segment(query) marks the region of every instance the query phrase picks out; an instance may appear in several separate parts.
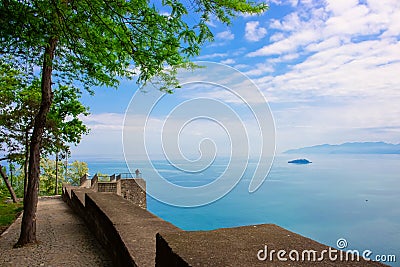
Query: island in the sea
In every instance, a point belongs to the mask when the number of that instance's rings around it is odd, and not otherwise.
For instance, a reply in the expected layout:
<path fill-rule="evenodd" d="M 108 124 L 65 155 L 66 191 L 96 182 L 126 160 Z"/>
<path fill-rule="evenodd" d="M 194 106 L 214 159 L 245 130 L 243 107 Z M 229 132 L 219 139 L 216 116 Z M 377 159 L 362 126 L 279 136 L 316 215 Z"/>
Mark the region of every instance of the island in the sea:
<path fill-rule="evenodd" d="M 288 154 L 400 154 L 400 144 L 394 144 L 382 142 L 348 142 L 343 144 L 335 145 L 325 144 L 321 145 L 317 145 L 309 147 L 305 147 L 296 149 L 292 149 L 283 153 Z"/>
<path fill-rule="evenodd" d="M 308 164 L 312 163 L 312 162 L 306 159 L 297 159 L 293 160 L 287 162 L 289 163 L 296 164 Z"/>

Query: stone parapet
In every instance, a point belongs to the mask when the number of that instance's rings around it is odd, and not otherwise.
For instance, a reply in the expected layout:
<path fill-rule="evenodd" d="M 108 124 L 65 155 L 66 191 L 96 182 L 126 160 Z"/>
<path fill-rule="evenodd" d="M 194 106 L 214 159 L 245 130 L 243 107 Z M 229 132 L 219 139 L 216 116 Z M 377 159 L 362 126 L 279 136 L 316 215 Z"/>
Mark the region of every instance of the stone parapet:
<path fill-rule="evenodd" d="M 324 245 L 313 240 L 292 232 L 273 224 L 261 224 L 231 228 L 219 229 L 211 231 L 187 231 L 167 233 L 160 232 L 156 238 L 156 267 L 194 266 L 290 266 L 308 266 L 312 267 L 327 266 L 387 266 L 377 262 L 367 261 L 360 256 L 358 260 L 351 260 L 353 256 L 337 249 Z"/>
<path fill-rule="evenodd" d="M 115 266 L 155 266 L 156 242 L 155 237 L 157 233 L 161 231 L 166 233 L 183 231 L 182 230 L 156 216 L 148 211 L 129 201 L 113 193 L 109 193 L 95 192 L 91 189 L 63 186 L 63 198 L 74 211 L 83 218 L 88 227 L 111 256 Z"/>

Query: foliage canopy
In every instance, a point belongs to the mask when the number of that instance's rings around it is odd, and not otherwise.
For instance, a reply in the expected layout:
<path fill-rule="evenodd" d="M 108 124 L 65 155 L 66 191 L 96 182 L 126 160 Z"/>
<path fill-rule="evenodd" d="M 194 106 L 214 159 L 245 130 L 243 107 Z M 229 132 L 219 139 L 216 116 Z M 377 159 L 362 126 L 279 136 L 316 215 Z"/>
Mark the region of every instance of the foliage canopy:
<path fill-rule="evenodd" d="M 5 0 L 0 3 L 0 34 L 2 44 L 0 48 L 2 53 L 17 55 L 17 61 L 41 66 L 43 61 L 43 50 L 49 43 L 49 38 L 56 38 L 58 43 L 53 63 L 53 76 L 56 82 L 62 82 L 68 84 L 78 81 L 87 89 L 94 85 L 118 86 L 118 77 L 137 78 L 139 83 L 147 81 L 154 76 L 162 74 L 166 66 L 175 67 L 184 66 L 190 62 L 190 57 L 197 55 L 204 42 L 213 40 L 213 36 L 207 24 L 214 17 L 227 25 L 237 13 L 260 13 L 268 7 L 263 3 L 257 4 L 243 0 L 203 0 L 187 1 L 185 6 L 182 1 L 174 0 L 152 1 L 140 0 L 115 0 L 111 1 L 97 0 L 87 0 L 77 1 L 59 0 L 49 1 L 45 0 L 29 1 Z M 166 89 L 172 85 L 167 83 L 162 89 Z"/>
<path fill-rule="evenodd" d="M 92 86 L 101 85 L 118 87 L 119 77 L 136 78 L 138 83 L 145 83 L 155 76 L 161 77 L 159 88 L 168 92 L 179 85 L 175 77 L 177 67 L 190 67 L 190 58 L 199 54 L 201 46 L 213 37 L 207 23 L 213 17 L 227 25 L 237 13 L 259 13 L 267 9 L 266 3 L 257 4 L 246 0 L 195 0 L 185 1 L 186 5 L 180 0 L 136 0 L 41 0 L 28 1 L 22 0 L 1 0 L 0 8 L 0 57 L 7 57 L 8 62 L 16 69 L 25 65 L 32 80 L 35 76 L 35 67 L 41 66 L 41 101 L 39 111 L 35 117 L 30 144 L 29 171 L 29 179 L 24 202 L 24 213 L 21 226 L 21 234 L 17 244 L 19 246 L 36 241 L 36 224 L 37 190 L 39 185 L 40 161 L 40 152 L 47 116 L 50 110 L 53 97 L 52 85 L 82 87 L 89 90 Z"/>
<path fill-rule="evenodd" d="M 5 153 L 8 159 L 22 163 L 22 161 L 27 160 L 26 153 L 29 146 L 29 141 L 32 131 L 35 117 L 39 110 L 41 99 L 40 81 L 37 77 L 30 81 L 26 75 L 19 70 L 13 68 L 8 64 L 0 59 L 0 97 L 3 101 L 0 102 L 0 152 Z M 81 115 L 88 115 L 88 108 L 81 104 L 79 100 L 81 94 L 78 88 L 70 86 L 60 86 L 54 89 L 53 101 L 46 122 L 46 126 L 42 143 L 42 155 L 48 155 L 62 151 L 63 152 L 68 151 L 71 144 L 77 144 L 80 142 L 82 135 L 88 133 L 88 128 L 85 126 L 80 118 Z"/>

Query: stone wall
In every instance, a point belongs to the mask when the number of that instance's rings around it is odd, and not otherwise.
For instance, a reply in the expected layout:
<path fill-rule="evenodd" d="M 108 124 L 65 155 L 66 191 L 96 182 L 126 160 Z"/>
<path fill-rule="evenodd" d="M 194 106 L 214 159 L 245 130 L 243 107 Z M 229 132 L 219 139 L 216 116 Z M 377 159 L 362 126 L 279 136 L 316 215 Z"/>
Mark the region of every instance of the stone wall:
<path fill-rule="evenodd" d="M 117 183 L 115 182 L 98 182 L 98 192 L 105 192 L 116 193 L 117 195 Z"/>
<path fill-rule="evenodd" d="M 146 189 L 146 184 L 144 180 L 145 179 L 138 179 L 140 178 L 134 179 L 131 178 L 127 179 L 121 179 L 117 181 L 121 184 L 121 191 L 120 195 L 124 198 L 136 204 L 142 208 L 146 209 L 147 208 Z"/>
<path fill-rule="evenodd" d="M 280 261 L 276 256 L 278 251 L 290 252 L 296 249 L 302 256 L 303 251 L 314 251 L 319 256 L 329 249 L 337 250 L 272 224 L 255 225 L 206 231 L 184 231 L 156 216 L 133 202 L 123 198 L 114 193 L 96 192 L 92 189 L 71 186 L 64 183 L 62 198 L 76 213 L 82 217 L 89 228 L 108 252 L 115 266 L 247 266 L 348 266 L 386 266 L 372 261 L 366 261 L 361 258 L 357 261 L 333 261 L 326 257 L 322 261 L 302 260 L 294 261 L 290 260 Z M 131 195 L 135 193 L 139 194 L 135 201 L 143 200 L 142 191 L 139 190 L 142 179 L 120 179 L 116 179 L 120 181 L 127 181 L 123 189 Z M 275 252 L 275 258 L 269 258 L 271 250 Z M 280 256 L 288 258 L 288 254 Z"/>
<path fill-rule="evenodd" d="M 147 208 L 146 189 L 146 183 L 144 179 L 140 178 L 131 178 L 121 179 L 121 175 L 116 176 L 115 174 L 110 176 L 110 181 L 106 182 L 104 181 L 100 181 L 97 174 L 90 180 L 88 180 L 86 175 L 81 178 L 81 187 L 87 188 L 90 183 L 90 188 L 97 192 L 105 192 L 114 193 L 128 200 L 142 208 L 145 209 Z"/>
<path fill-rule="evenodd" d="M 190 231 L 163 233 L 157 234 L 156 257 L 156 267 L 192 266 L 258 266 L 262 267 L 267 266 L 301 266 L 308 267 L 335 266 L 339 267 L 344 266 L 350 267 L 361 266 L 365 267 L 370 266 L 386 266 L 380 263 L 366 260 L 361 257 L 353 259 L 353 255 L 322 244 L 273 224 L 262 224 L 260 225 L 253 225 L 230 228 L 225 228 L 208 231 Z"/>
<path fill-rule="evenodd" d="M 89 228 L 95 235 L 104 248 L 106 248 L 112 259 L 115 266 L 137 266 L 132 256 L 129 252 L 125 244 L 121 239 L 121 235 L 120 234 L 115 227 L 115 222 L 111 221 L 109 217 L 105 213 L 100 205 L 96 201 L 94 193 L 85 194 L 85 220 Z M 113 195 L 107 194 L 106 198 Z"/>
<path fill-rule="evenodd" d="M 183 231 L 135 204 L 113 193 L 107 193 L 95 192 L 91 189 L 87 189 L 65 185 L 63 187 L 63 199 L 75 212 L 83 218 L 89 229 L 96 237 L 104 248 L 108 251 L 113 261 L 114 266 L 155 266 L 156 248 L 155 235 L 161 231 L 167 233 Z"/>
<path fill-rule="evenodd" d="M 98 181 L 98 177 L 96 173 L 92 178 L 91 181 L 91 188 L 95 190 L 96 191 L 97 191 Z M 82 188 L 82 185 L 81 186 Z"/>

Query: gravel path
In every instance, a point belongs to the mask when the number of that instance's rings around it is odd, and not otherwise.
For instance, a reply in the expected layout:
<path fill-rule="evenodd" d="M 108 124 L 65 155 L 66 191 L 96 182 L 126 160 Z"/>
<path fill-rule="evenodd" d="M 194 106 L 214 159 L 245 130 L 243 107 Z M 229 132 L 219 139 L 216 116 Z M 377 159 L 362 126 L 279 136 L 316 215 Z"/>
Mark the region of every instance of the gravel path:
<path fill-rule="evenodd" d="M 13 247 L 19 237 L 21 217 L 16 220 L 0 237 L 0 266 L 72 266 L 76 267 L 81 266 L 112 266 L 111 262 L 107 254 L 87 228 L 83 221 L 58 197 L 54 198 L 43 198 L 39 200 L 37 218 L 37 233 L 38 243 L 15 249 Z"/>

